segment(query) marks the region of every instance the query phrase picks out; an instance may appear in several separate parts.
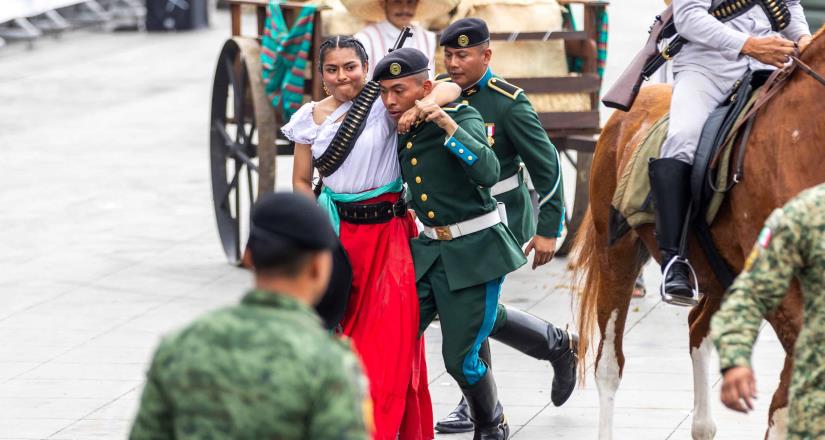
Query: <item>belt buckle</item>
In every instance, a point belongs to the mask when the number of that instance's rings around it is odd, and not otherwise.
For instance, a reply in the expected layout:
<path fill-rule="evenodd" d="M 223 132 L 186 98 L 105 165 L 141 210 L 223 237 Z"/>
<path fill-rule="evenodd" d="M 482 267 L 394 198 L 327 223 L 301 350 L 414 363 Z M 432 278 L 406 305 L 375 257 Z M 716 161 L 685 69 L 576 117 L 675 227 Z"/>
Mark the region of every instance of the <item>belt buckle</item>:
<path fill-rule="evenodd" d="M 449 226 L 442 226 L 438 227 L 434 227 L 438 240 L 444 241 L 448 241 L 453 239 L 453 237 Z"/>
<path fill-rule="evenodd" d="M 402 217 L 406 216 L 407 212 L 407 205 L 405 201 L 399 200 L 400 201 L 393 204 L 391 209 L 393 217 Z"/>

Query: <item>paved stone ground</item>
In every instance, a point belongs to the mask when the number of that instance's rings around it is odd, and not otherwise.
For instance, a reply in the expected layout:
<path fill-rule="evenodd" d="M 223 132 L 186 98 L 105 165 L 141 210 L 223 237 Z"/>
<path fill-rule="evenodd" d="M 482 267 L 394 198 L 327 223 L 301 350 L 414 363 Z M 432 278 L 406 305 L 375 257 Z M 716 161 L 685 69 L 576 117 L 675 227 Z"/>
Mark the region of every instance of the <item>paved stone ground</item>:
<path fill-rule="evenodd" d="M 248 273 L 225 264 L 214 225 L 208 176 L 207 125 L 212 74 L 219 47 L 228 34 L 226 14 L 218 14 L 212 30 L 172 35 L 73 33 L 60 40 L 39 42 L 33 52 L 14 45 L 0 51 L 0 278 L 0 439 L 113 439 L 126 437 L 142 387 L 143 373 L 159 337 L 209 309 L 235 302 L 251 281 Z M 692 383 L 686 333 L 686 311 L 661 304 L 654 294 L 633 302 L 625 342 L 627 361 L 624 379 L 616 399 L 616 439 L 689 439 L 692 402 Z M 596 438 L 599 398 L 592 376 L 562 409 L 549 404 L 550 367 L 493 343 L 495 373 L 516 440 Z M 565 260 L 558 259 L 539 271 L 520 270 L 506 281 L 502 300 L 562 325 L 573 321 Z M 744 418 L 718 405 L 718 375 L 713 374 L 713 405 L 721 439 L 760 438 L 765 426 L 769 393 L 775 386 L 783 356 L 773 333 L 765 331 L 756 353 L 761 394 L 756 413 Z M 626 0 L 612 11 L 611 57 L 606 78 L 611 81 L 643 38 L 650 16 L 660 7 L 636 0 Z M 437 418 L 447 414 L 460 395 L 440 360 L 440 333 L 435 326 L 427 333 L 430 382 Z M 288 181 L 289 161 L 280 161 L 279 186 Z M 647 267 L 649 290 L 659 281 L 655 269 Z M 469 436 L 439 436 L 445 439 L 465 439 Z"/>

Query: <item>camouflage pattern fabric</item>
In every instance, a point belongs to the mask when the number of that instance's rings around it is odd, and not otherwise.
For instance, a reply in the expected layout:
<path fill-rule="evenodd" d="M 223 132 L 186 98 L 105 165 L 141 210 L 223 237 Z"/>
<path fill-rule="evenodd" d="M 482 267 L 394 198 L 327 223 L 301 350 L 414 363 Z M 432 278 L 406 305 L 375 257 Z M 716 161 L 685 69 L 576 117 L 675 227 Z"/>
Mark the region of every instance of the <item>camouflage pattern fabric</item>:
<path fill-rule="evenodd" d="M 799 194 L 784 207 L 773 212 L 769 218 L 746 262 L 744 270 L 731 287 L 721 307 L 712 320 L 712 332 L 719 355 L 721 369 L 737 366 L 750 366 L 751 352 L 763 317 L 778 305 L 786 293 L 793 278 L 799 279 L 804 299 L 804 323 L 796 343 L 790 394 L 788 439 L 815 439 L 825 437 L 825 353 L 822 349 L 822 343 L 825 339 L 825 183 Z"/>
<path fill-rule="evenodd" d="M 139 439 L 366 439 L 370 424 L 364 415 L 372 413 L 369 401 L 365 400 L 366 383 L 356 359 L 348 347 L 323 329 L 320 320 L 311 309 L 289 297 L 261 291 L 250 291 L 240 305 L 222 309 L 203 316 L 181 331 L 162 341 L 151 364 L 137 417 L 130 438 Z"/>

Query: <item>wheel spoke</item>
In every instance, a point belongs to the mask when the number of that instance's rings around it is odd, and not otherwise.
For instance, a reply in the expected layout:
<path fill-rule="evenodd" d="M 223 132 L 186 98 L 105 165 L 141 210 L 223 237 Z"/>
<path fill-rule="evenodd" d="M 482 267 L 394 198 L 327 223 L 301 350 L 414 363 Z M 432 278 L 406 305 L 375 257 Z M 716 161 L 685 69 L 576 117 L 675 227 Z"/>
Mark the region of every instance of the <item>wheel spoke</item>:
<path fill-rule="evenodd" d="M 255 198 L 255 194 L 253 182 L 253 177 L 251 167 L 246 167 L 248 187 L 248 192 L 250 208 L 254 205 Z"/>
<path fill-rule="evenodd" d="M 240 172 L 240 167 L 239 162 L 235 161 L 235 166 L 236 170 L 234 174 L 233 178 L 229 183 L 226 189 L 221 198 L 222 202 L 222 208 L 226 209 L 230 207 L 227 204 L 229 195 L 232 190 L 235 189 L 237 194 L 238 183 Z M 231 211 L 230 214 L 231 217 Z M 236 214 L 237 217 L 237 211 Z"/>

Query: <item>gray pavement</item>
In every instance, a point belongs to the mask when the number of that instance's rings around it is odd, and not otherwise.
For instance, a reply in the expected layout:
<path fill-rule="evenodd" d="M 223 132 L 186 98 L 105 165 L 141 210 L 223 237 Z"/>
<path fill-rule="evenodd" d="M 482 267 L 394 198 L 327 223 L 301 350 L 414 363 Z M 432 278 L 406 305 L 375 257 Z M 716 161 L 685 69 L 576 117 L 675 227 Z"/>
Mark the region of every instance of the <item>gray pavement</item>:
<path fill-rule="evenodd" d="M 208 31 L 167 35 L 74 32 L 57 41 L 45 39 L 31 52 L 12 45 L 0 50 L 0 298 L 0 439 L 118 439 L 126 436 L 139 399 L 146 365 L 160 337 L 209 309 L 236 302 L 251 280 L 248 273 L 225 264 L 214 223 L 208 174 L 207 125 L 212 74 L 218 51 L 228 32 L 228 17 L 220 12 Z M 625 341 L 626 373 L 616 398 L 615 439 L 681 439 L 690 437 L 692 378 L 687 346 L 686 310 L 665 306 L 653 294 L 632 303 Z M 590 370 L 587 382 L 562 409 L 550 405 L 551 368 L 494 342 L 494 368 L 515 440 L 596 438 L 598 422 L 598 394 Z M 536 271 L 521 269 L 506 281 L 502 300 L 559 324 L 572 323 L 572 303 L 564 258 Z M 740 416 L 722 408 L 718 401 L 718 374 L 713 374 L 713 412 L 721 439 L 760 438 L 764 433 L 769 394 L 775 387 L 784 356 L 771 330 L 763 332 L 755 354 L 760 394 L 755 415 Z M 621 0 L 611 12 L 611 45 L 607 79 L 610 83 L 644 38 L 644 31 L 659 6 L 636 0 Z M 445 371 L 440 355 L 440 334 L 436 324 L 427 334 L 430 385 L 437 419 L 447 414 L 459 397 L 459 390 Z M 289 160 L 279 161 L 279 189 L 289 188 Z M 659 280 L 655 267 L 646 268 L 649 291 Z M 438 438 L 468 439 L 472 437 L 457 435 Z"/>

